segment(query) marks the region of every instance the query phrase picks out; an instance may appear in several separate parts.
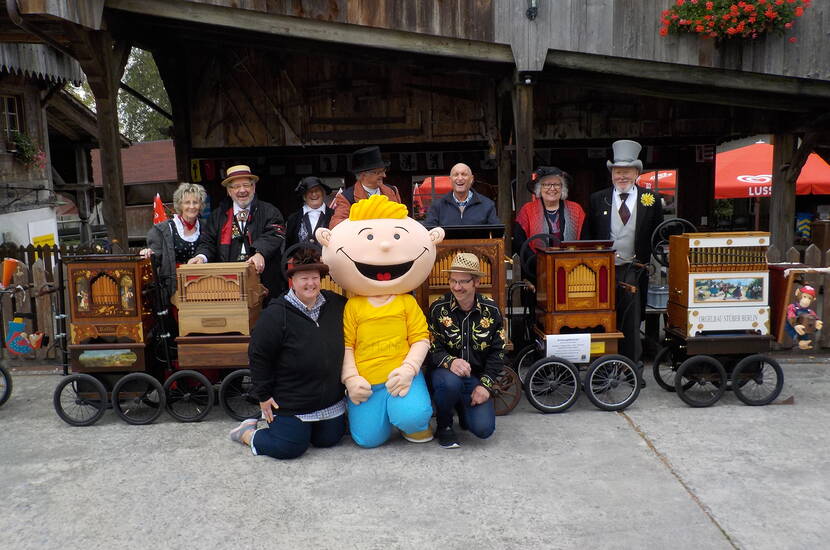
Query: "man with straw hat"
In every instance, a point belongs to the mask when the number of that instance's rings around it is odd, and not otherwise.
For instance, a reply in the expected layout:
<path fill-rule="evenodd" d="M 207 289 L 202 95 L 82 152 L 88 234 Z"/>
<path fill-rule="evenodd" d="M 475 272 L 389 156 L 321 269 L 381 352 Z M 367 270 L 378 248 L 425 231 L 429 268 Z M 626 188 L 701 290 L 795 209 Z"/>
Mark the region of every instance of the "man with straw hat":
<path fill-rule="evenodd" d="M 278 296 L 283 290 L 283 282 L 280 272 L 281 253 L 285 235 L 284 219 L 281 212 L 274 206 L 256 198 L 256 184 L 259 179 L 247 165 L 236 165 L 227 169 L 226 178 L 221 182 L 229 194 L 212 213 L 201 233 L 195 256 L 187 263 L 225 262 L 244 261 L 253 264 L 261 276 L 262 283 L 269 291 L 269 298 Z"/>
<path fill-rule="evenodd" d="M 504 349 L 505 339 L 502 316 L 496 303 L 478 293 L 477 289 L 485 273 L 481 271 L 478 257 L 471 253 L 461 252 L 455 256 L 449 269 L 443 271 L 448 274 L 449 292 L 431 304 L 428 317 L 428 324 L 432 339 L 430 358 L 433 367 L 431 377 L 437 420 L 437 436 L 441 446 L 449 449 L 461 446 L 453 428 L 453 413 L 458 408 L 460 425 L 467 427 L 475 436 L 485 440 L 495 431 L 495 410 L 491 395 L 495 380 L 504 367 Z"/>

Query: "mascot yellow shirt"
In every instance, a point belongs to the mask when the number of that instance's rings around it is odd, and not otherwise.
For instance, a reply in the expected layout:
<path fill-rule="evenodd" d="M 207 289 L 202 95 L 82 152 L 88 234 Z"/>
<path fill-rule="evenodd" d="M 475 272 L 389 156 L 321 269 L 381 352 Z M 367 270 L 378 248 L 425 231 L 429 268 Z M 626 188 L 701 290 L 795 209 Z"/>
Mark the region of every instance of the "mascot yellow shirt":
<path fill-rule="evenodd" d="M 425 316 L 411 294 L 396 295 L 389 303 L 379 307 L 374 307 L 365 296 L 356 296 L 349 299 L 344 309 L 344 326 L 345 346 L 353 348 L 358 372 L 372 385 L 386 382 L 390 371 L 400 366 L 415 342 L 430 339 Z"/>

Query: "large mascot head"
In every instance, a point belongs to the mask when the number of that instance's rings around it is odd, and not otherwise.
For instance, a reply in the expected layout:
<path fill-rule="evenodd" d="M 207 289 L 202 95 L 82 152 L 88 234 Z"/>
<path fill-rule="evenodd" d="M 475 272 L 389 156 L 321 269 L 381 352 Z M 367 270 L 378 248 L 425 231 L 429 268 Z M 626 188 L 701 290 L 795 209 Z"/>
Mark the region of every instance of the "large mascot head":
<path fill-rule="evenodd" d="M 332 278 L 343 288 L 357 295 L 374 296 L 406 293 L 420 286 L 431 272 L 436 254 L 436 245 L 444 239 L 444 229 L 436 228 L 429 231 L 416 221 L 408 217 L 406 207 L 381 195 L 374 195 L 368 199 L 361 200 L 351 207 L 349 218 L 331 229 L 319 228 L 314 235 L 323 248 L 322 261 L 329 266 Z"/>

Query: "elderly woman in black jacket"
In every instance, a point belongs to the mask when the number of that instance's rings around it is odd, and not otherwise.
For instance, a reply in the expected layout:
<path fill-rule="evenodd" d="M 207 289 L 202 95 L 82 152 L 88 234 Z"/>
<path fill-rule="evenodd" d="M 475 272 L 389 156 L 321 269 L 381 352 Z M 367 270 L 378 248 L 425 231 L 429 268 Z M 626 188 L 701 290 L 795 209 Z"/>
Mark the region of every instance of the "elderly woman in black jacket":
<path fill-rule="evenodd" d="M 320 279 L 328 273 L 328 266 L 322 263 L 318 251 L 302 247 L 294 256 L 287 271 L 292 288 L 277 299 L 273 300 L 260 317 L 251 336 L 249 356 L 253 387 L 252 394 L 259 401 L 263 417 L 269 424 L 268 428 L 256 429 L 258 419 L 247 419 L 230 432 L 231 439 L 249 446 L 254 454 L 286 459 L 300 457 L 309 446 L 329 447 L 337 444 L 345 433 L 345 389 L 340 380 L 344 352 L 343 313 L 346 300 L 343 296 L 320 288 Z"/>
<path fill-rule="evenodd" d="M 185 263 L 194 256 L 201 230 L 198 218 L 205 204 L 207 195 L 204 187 L 198 184 L 188 183 L 181 183 L 173 194 L 173 203 L 176 214 L 173 218 L 156 224 L 149 229 L 147 236 L 148 247 L 139 252 L 144 258 L 156 255 L 160 281 L 168 294 L 168 298 L 176 292 L 176 266 Z"/>

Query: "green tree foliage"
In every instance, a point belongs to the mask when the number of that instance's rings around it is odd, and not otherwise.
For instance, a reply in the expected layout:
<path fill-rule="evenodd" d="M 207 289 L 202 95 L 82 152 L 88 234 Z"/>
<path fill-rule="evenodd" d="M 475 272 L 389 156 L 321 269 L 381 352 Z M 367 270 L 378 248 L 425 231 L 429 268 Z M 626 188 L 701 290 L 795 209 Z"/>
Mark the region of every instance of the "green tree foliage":
<path fill-rule="evenodd" d="M 118 107 L 121 132 L 131 140 L 136 142 L 166 139 L 170 137 L 170 129 L 172 122 L 155 110 L 123 90 L 119 94 L 119 103 Z M 137 48 L 133 48 L 126 66 L 123 82 L 160 106 L 167 112 L 171 112 L 170 102 L 151 53 Z"/>

